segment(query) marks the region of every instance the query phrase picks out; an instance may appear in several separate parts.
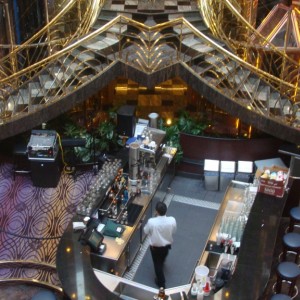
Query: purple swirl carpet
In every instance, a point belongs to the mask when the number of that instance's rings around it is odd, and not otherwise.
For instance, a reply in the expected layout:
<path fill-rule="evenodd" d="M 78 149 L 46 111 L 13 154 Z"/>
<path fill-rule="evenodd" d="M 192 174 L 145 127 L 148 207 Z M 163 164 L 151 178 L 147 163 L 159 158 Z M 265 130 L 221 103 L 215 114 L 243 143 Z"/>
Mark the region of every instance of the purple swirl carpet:
<path fill-rule="evenodd" d="M 62 173 L 57 187 L 53 188 L 42 188 L 33 186 L 30 175 L 16 175 L 14 180 L 12 168 L 11 164 L 2 164 L 0 166 L 0 261 L 21 260 L 27 260 L 48 263 L 54 265 L 56 264 L 56 251 L 60 238 L 74 214 L 78 205 L 94 180 L 93 172 L 87 172 L 79 176 L 75 179 L 70 175 Z M 0 279 L 21 277 L 42 280 L 59 286 L 60 284 L 56 273 L 46 272 L 31 269 L 9 268 L 11 269 L 0 268 Z"/>

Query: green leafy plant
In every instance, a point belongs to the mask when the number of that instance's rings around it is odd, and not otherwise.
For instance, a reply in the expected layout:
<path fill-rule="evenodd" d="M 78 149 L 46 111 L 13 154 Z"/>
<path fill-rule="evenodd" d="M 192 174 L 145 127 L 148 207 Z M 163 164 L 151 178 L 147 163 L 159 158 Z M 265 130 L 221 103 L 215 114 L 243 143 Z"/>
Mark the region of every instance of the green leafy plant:
<path fill-rule="evenodd" d="M 179 115 L 179 117 L 177 123 L 179 131 L 182 132 L 195 135 L 199 135 L 202 134 L 207 125 L 196 118 L 191 116 L 187 111 L 181 111 Z"/>
<path fill-rule="evenodd" d="M 77 159 L 84 163 L 91 162 L 103 152 L 108 152 L 115 151 L 119 146 L 118 141 L 118 137 L 115 129 L 115 125 L 112 121 L 108 120 L 100 123 L 97 127 L 87 130 L 86 128 L 82 127 L 75 123 L 69 123 L 65 125 L 64 131 L 64 135 L 69 138 L 82 138 L 86 140 L 85 147 L 74 147 L 74 151 Z"/>
<path fill-rule="evenodd" d="M 182 148 L 180 144 L 180 133 L 183 132 L 189 134 L 198 135 L 202 134 L 207 125 L 196 118 L 192 117 L 187 111 L 181 111 L 178 118 L 173 125 L 168 125 L 163 121 L 161 122 L 159 127 L 166 132 L 166 138 L 167 144 L 178 149 L 174 160 L 178 163 L 180 162 L 183 156 L 183 152 Z"/>

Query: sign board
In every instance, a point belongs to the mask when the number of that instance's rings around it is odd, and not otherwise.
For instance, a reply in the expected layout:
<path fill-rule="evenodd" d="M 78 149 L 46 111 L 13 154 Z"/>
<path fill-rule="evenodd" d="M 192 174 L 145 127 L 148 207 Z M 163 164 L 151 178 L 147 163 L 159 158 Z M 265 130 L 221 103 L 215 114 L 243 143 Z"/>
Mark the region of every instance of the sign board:
<path fill-rule="evenodd" d="M 285 189 L 285 186 L 284 181 L 276 181 L 276 180 L 260 178 L 259 183 L 258 192 L 277 197 L 283 197 Z"/>
<path fill-rule="evenodd" d="M 264 170 L 257 170 L 256 175 L 258 179 L 259 177 L 259 183 L 258 192 L 259 192 L 273 196 L 279 197 L 283 197 L 287 181 L 288 181 L 288 170 L 289 169 L 278 166 L 273 166 L 269 168 L 264 168 Z M 274 175 L 275 177 L 277 179 L 274 179 Z M 279 178 L 279 174 L 280 176 L 280 181 Z"/>

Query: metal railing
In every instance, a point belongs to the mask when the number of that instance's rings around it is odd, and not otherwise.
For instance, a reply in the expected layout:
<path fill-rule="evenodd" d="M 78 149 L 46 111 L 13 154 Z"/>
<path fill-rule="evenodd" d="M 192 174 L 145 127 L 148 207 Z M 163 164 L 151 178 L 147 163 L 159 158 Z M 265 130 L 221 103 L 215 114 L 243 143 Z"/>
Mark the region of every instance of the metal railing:
<path fill-rule="evenodd" d="M 49 279 L 53 273 L 56 273 L 56 266 L 48 263 L 34 261 L 28 260 L 23 260 L 18 259 L 14 260 L 0 260 L 0 269 L 10 269 L 10 276 L 6 278 L 0 278 L 0 285 L 11 284 L 27 284 L 42 287 L 50 290 L 63 296 L 63 289 L 59 286 L 51 283 Z M 27 271 L 30 270 L 30 272 Z"/>
<path fill-rule="evenodd" d="M 249 60 L 232 53 L 224 44 L 209 37 L 199 31 L 185 19 L 181 18 L 158 24 L 152 27 L 120 15 L 103 26 L 75 40 L 54 53 L 0 80 L 0 123 L 9 122 L 26 114 L 33 113 L 47 105 L 61 100 L 71 92 L 79 89 L 93 80 L 104 72 L 118 60 L 126 64 L 149 74 L 177 63 L 182 63 L 189 67 L 192 72 L 208 84 L 219 90 L 219 92 L 230 96 L 232 100 L 237 102 L 261 115 L 268 117 L 288 126 L 298 127 L 300 118 L 298 105 L 299 93 L 298 81 L 299 73 L 299 66 L 283 54 L 279 57 L 286 57 L 284 65 L 289 81 L 272 73 Z M 268 88 L 273 92 L 278 92 L 277 100 L 273 98 L 261 99 L 262 90 L 251 91 L 248 87 L 249 83 L 245 72 L 249 72 L 264 85 L 261 89 Z M 212 14 L 205 17 L 213 32 L 220 32 L 218 25 L 219 15 Z M 209 64 L 209 70 L 205 72 L 200 64 L 195 62 L 201 55 L 205 63 Z M 242 48 L 245 53 L 243 46 L 247 45 L 241 40 L 232 42 L 236 47 L 238 53 Z M 211 7 L 224 7 L 225 0 L 215 2 L 211 0 Z M 27 95 L 31 85 L 35 94 L 28 99 L 23 94 Z M 46 76 L 52 77 L 45 83 L 41 84 L 40 80 Z M 179 34 L 174 31 L 174 27 L 182 29 Z M 262 48 L 261 51 L 267 56 L 268 49 Z M 274 56 L 282 53 L 274 48 Z M 253 58 L 257 48 L 248 55 Z M 278 59 L 278 64 L 282 67 L 282 59 Z M 223 35 L 226 43 L 229 38 Z M 39 84 L 41 88 L 34 88 Z M 190 45 L 191 40 L 194 44 Z"/>
<path fill-rule="evenodd" d="M 25 68 L 29 67 L 63 48 L 75 39 L 79 38 L 83 35 L 87 33 L 95 21 L 104 3 L 104 0 L 92 0 L 84 1 L 72 0 L 65 0 L 59 5 L 60 9 L 59 11 L 54 10 L 55 15 L 53 17 L 44 27 L 23 43 L 20 45 L 0 45 L 1 48 L 9 48 L 9 54 L 0 59 L 0 80 L 5 79 L 6 77 L 16 73 Z M 18 82 L 12 82 L 10 86 L 18 85 Z"/>
<path fill-rule="evenodd" d="M 298 103 L 300 96 L 297 89 L 300 73 L 300 61 L 287 53 L 288 49 L 284 47 L 279 48 L 275 46 L 249 23 L 247 19 L 249 14 L 249 7 L 245 7 L 241 1 L 221 0 L 199 0 L 198 5 L 204 20 L 214 35 L 226 43 L 235 54 L 245 61 L 254 66 L 257 70 L 261 70 L 265 72 L 265 78 L 269 75 L 278 77 L 281 81 L 280 85 L 277 85 L 277 89 L 283 94 L 288 93 L 291 100 Z M 295 89 L 294 93 L 286 90 L 287 86 L 285 83 L 294 85 Z M 294 49 L 294 54 L 300 53 L 300 49 Z"/>

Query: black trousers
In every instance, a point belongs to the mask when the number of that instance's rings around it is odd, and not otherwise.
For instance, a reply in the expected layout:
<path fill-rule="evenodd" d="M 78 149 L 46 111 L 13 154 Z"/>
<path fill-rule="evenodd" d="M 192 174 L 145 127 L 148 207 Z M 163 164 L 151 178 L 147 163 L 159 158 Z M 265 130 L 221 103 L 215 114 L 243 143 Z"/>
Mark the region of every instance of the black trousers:
<path fill-rule="evenodd" d="M 160 247 L 150 246 L 150 249 L 154 266 L 155 274 L 156 274 L 157 282 L 158 286 L 161 287 L 165 288 L 165 278 L 163 268 L 165 260 L 168 254 L 170 247 L 171 249 L 170 245 L 166 245 L 168 246 Z"/>

